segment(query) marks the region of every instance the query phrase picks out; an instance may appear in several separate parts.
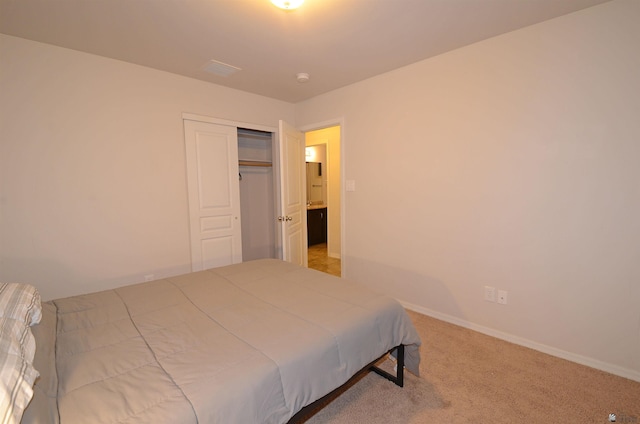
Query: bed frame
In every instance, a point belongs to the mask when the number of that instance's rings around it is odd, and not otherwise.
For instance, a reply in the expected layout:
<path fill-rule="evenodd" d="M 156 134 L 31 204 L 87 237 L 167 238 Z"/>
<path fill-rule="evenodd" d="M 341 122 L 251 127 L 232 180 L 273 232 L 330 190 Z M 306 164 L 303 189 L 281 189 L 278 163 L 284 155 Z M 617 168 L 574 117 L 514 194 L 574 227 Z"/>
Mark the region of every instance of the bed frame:
<path fill-rule="evenodd" d="M 366 366 L 349 380 L 345 383 L 328 394 L 303 408 L 290 419 L 286 424 L 298 424 L 304 422 L 350 387 L 366 373 L 371 371 L 391 381 L 401 388 L 404 384 L 404 354 L 405 346 L 401 344 L 398 346 L 394 347 L 374 361 Z M 377 363 L 387 355 L 391 355 L 397 359 L 396 376 L 376 366 Z"/>
<path fill-rule="evenodd" d="M 400 387 L 403 387 L 404 381 L 404 345 L 401 344 L 383 355 L 380 358 L 370 365 L 368 369 L 393 382 Z M 387 354 L 389 354 L 397 358 L 396 375 L 391 374 L 381 369 L 375 365 L 379 360 Z M 397 351 L 395 355 L 393 355 L 393 351 Z"/>

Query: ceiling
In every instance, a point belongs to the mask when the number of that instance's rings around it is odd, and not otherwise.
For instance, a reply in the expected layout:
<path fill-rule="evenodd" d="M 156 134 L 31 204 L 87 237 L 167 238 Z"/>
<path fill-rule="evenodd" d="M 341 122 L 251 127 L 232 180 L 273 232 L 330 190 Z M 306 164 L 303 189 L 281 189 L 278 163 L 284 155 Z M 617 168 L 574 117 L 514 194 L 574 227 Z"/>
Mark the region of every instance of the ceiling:
<path fill-rule="evenodd" d="M 291 12 L 278 9 L 267 0 L 0 0 L 0 32 L 6 34 L 129 62 L 294 103 L 481 40 L 601 3 L 609 0 L 306 0 L 300 9 Z M 213 59 L 242 69 L 226 78 L 207 72 L 204 68 Z M 310 82 L 298 83 L 295 75 L 300 72 L 310 73 Z"/>

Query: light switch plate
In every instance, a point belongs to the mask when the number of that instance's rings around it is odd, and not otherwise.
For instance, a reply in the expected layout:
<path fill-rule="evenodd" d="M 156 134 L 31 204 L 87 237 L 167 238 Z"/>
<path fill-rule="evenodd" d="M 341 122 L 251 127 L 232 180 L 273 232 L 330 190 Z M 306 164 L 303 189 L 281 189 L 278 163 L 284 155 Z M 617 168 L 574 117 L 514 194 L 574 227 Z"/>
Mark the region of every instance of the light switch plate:
<path fill-rule="evenodd" d="M 351 192 L 355 191 L 356 190 L 355 185 L 355 180 L 346 180 L 346 191 Z"/>

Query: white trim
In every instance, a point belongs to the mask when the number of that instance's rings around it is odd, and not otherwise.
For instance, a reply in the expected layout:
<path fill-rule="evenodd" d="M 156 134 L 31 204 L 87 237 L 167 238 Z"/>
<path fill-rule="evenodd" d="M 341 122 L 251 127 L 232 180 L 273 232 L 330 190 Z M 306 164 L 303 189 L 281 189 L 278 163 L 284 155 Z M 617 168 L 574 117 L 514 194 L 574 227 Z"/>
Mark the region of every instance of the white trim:
<path fill-rule="evenodd" d="M 640 382 L 640 372 L 615 365 L 559 349 L 487 327 L 473 323 L 463 319 L 399 300 L 398 300 L 405 308 L 446 322 L 466 328 L 522 346 L 536 350 L 550 355 L 593 368 L 635 381 Z"/>
<path fill-rule="evenodd" d="M 182 115 L 183 120 L 197 121 L 236 127 L 249 129 L 268 132 L 278 134 L 278 127 L 267 126 L 258 124 L 223 119 L 189 113 L 183 112 Z"/>
<path fill-rule="evenodd" d="M 319 130 L 331 127 L 338 126 L 342 127 L 344 124 L 344 118 L 336 118 L 317 123 L 311 124 L 298 128 L 300 131 L 305 132 Z"/>

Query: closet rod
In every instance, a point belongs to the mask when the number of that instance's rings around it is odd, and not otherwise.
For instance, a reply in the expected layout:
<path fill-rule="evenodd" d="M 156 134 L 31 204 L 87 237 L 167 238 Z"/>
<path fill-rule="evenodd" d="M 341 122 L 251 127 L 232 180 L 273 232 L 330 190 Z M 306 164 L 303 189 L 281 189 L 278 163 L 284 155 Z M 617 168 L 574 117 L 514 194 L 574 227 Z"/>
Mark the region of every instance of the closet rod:
<path fill-rule="evenodd" d="M 273 166 L 271 162 L 255 161 L 254 161 L 240 160 L 239 162 L 239 166 L 254 166 L 265 167 L 269 167 Z"/>

